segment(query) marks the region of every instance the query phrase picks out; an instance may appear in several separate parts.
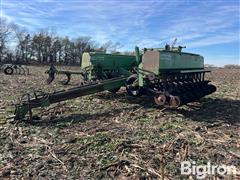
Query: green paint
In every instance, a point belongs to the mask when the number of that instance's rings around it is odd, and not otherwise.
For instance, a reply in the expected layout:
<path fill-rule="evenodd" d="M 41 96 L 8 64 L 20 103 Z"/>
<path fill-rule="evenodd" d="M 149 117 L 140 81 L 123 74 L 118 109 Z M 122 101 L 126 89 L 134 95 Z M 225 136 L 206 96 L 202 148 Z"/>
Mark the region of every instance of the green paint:
<path fill-rule="evenodd" d="M 123 68 L 127 70 L 131 70 L 133 66 L 135 66 L 137 65 L 136 58 L 135 56 L 124 55 L 112 54 L 106 54 L 94 52 L 92 53 L 90 53 L 91 58 L 91 62 L 93 66 L 100 67 L 101 67 L 107 70 L 113 70 L 121 68 Z"/>
<path fill-rule="evenodd" d="M 46 107 L 50 105 L 51 104 L 71 99 L 100 92 L 107 90 L 111 90 L 120 87 L 124 86 L 127 76 L 124 77 L 120 77 L 115 79 L 107 80 L 101 82 L 96 84 L 83 86 L 77 87 L 63 91 L 57 92 L 50 94 L 48 94 L 48 96 L 36 99 L 32 99 L 28 102 L 24 102 L 16 107 L 15 114 L 15 120 L 22 119 L 25 117 L 29 110 L 29 106 L 31 109 L 41 107 Z"/>
<path fill-rule="evenodd" d="M 93 78 L 95 76 L 99 78 L 97 79 L 107 79 L 121 75 L 121 71 L 122 73 L 124 68 L 125 72 L 134 69 L 132 68 L 138 65 L 138 63 L 135 56 L 125 55 L 114 54 L 110 54 L 95 52 L 84 52 L 82 58 L 82 62 L 81 66 L 84 70 L 84 68 L 92 67 L 90 71 L 88 71 L 89 73 L 89 79 Z"/>
<path fill-rule="evenodd" d="M 177 69 L 203 69 L 204 67 L 204 60 L 202 56 L 186 53 L 173 52 L 161 51 L 160 54 L 159 67 L 158 67 L 160 72 L 162 71 L 160 70 Z"/>
<path fill-rule="evenodd" d="M 169 72 L 179 72 L 182 70 L 197 70 L 204 69 L 204 58 L 198 54 L 194 54 L 171 50 L 168 51 L 163 49 L 152 49 L 150 50 L 145 50 L 143 55 L 142 56 L 142 61 L 138 66 L 139 70 L 141 70 L 138 76 L 139 76 L 139 86 L 142 86 L 141 87 L 145 85 L 145 80 L 144 80 L 149 73 L 153 73 L 158 76 L 162 73 Z"/>

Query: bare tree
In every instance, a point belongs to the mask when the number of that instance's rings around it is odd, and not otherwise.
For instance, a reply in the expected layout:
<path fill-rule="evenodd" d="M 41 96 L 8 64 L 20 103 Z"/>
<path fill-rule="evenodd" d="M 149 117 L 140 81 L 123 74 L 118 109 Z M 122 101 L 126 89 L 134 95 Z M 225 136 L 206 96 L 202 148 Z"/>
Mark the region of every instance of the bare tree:
<path fill-rule="evenodd" d="M 76 63 L 77 61 L 81 63 L 82 57 L 83 52 L 86 52 L 93 51 L 94 43 L 94 41 L 92 41 L 91 37 L 80 37 L 76 39 L 75 42 L 76 61 L 75 59 Z"/>
<path fill-rule="evenodd" d="M 61 49 L 62 51 L 62 46 L 61 39 L 56 37 L 53 41 L 52 47 L 51 50 L 51 56 L 50 61 L 51 63 L 59 61 L 58 62 L 62 61 L 60 60 L 61 58 L 61 53 L 62 55 Z"/>
<path fill-rule="evenodd" d="M 121 47 L 120 43 L 114 43 L 111 41 L 106 42 L 100 46 L 94 41 L 89 37 L 79 37 L 73 40 L 69 39 L 68 37 L 62 38 L 57 36 L 53 31 L 46 29 L 36 33 L 37 34 L 30 34 L 25 30 L 13 24 L 9 24 L 5 19 L 1 19 L 0 38 L 0 62 L 4 59 L 15 59 L 19 62 L 23 62 L 28 63 L 35 58 L 39 63 L 46 63 L 63 62 L 66 64 L 77 64 L 81 63 L 82 56 L 83 52 L 95 51 L 96 48 L 98 48 L 97 52 L 98 51 L 104 52 L 109 51 L 109 52 L 118 54 L 117 49 Z M 14 38 L 14 43 L 16 43 L 15 53 L 10 51 L 7 47 L 9 46 L 11 38 Z M 12 51 L 14 48 L 11 45 Z"/>
<path fill-rule="evenodd" d="M 234 64 L 228 64 L 223 66 L 225 67 L 223 68 L 228 69 L 240 69 L 240 65 Z"/>
<path fill-rule="evenodd" d="M 31 44 L 32 46 L 32 40 L 30 34 L 28 34 L 24 31 L 16 31 L 16 35 L 18 43 L 16 51 L 16 60 L 19 61 L 20 61 L 24 62 L 29 63 L 30 60 L 33 55 L 32 49 Z"/>
<path fill-rule="evenodd" d="M 108 51 L 112 53 L 116 53 L 118 51 L 116 50 L 122 47 L 122 45 L 118 42 L 115 43 L 110 40 L 105 43 L 101 45 L 100 49 L 102 49 L 106 51 L 104 52 Z"/>
<path fill-rule="evenodd" d="M 11 26 L 4 18 L 0 17 L 0 63 L 1 63 L 4 57 L 4 54 L 6 57 L 7 49 L 7 43 L 9 42 L 12 31 L 11 30 Z"/>
<path fill-rule="evenodd" d="M 70 48 L 71 44 L 71 43 L 68 37 L 64 37 L 66 38 L 62 39 L 62 47 L 63 59 L 65 64 L 69 64 L 70 60 L 71 50 L 71 46 Z"/>

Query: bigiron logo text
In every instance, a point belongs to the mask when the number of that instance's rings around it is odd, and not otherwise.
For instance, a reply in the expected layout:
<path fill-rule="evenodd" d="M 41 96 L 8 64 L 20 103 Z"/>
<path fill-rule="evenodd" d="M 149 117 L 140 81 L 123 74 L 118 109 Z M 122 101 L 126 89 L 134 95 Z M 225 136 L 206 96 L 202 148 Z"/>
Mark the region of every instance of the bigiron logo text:
<path fill-rule="evenodd" d="M 231 176 L 236 175 L 236 168 L 235 166 L 219 165 L 212 165 L 211 162 L 208 162 L 207 165 L 196 165 L 196 162 L 194 161 L 192 162 L 188 161 L 185 161 L 181 162 L 181 175 L 190 175 L 194 176 L 198 179 L 203 179 L 207 177 L 215 175 L 226 176 Z"/>

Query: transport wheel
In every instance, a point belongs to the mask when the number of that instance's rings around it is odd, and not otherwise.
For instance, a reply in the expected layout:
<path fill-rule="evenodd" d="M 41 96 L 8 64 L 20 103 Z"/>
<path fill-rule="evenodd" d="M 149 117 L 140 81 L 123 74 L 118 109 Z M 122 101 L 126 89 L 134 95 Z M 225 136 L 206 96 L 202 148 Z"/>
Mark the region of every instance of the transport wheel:
<path fill-rule="evenodd" d="M 142 93 L 140 87 L 138 85 L 137 74 L 132 74 L 134 75 L 129 76 L 126 81 L 126 89 L 129 95 L 136 97 L 138 97 L 142 95 Z"/>
<path fill-rule="evenodd" d="M 4 69 L 4 73 L 7 75 L 9 75 L 13 74 L 14 70 L 12 67 L 9 66 Z"/>
<path fill-rule="evenodd" d="M 115 93 L 119 91 L 121 87 L 116 88 L 111 90 L 107 90 L 110 91 L 108 92 Z"/>

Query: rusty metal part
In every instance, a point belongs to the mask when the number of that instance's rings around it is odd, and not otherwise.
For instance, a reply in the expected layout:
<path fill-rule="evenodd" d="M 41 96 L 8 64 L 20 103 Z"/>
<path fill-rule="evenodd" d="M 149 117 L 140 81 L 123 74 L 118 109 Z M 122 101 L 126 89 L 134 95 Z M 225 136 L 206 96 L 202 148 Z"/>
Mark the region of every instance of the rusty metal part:
<path fill-rule="evenodd" d="M 147 78 L 151 81 L 153 81 L 156 77 L 154 73 L 151 73 L 147 75 Z"/>
<path fill-rule="evenodd" d="M 157 105 L 164 105 L 166 102 L 166 96 L 162 94 L 162 95 L 156 96 L 155 95 L 154 100 Z"/>
<path fill-rule="evenodd" d="M 159 69 L 158 70 L 159 66 L 160 52 L 158 51 L 148 51 L 146 52 L 145 52 L 142 59 L 143 69 L 145 69 L 152 72 L 156 74 L 158 73 Z"/>
<path fill-rule="evenodd" d="M 142 90 L 143 93 L 146 93 L 146 95 L 153 96 L 156 104 L 165 106 L 166 107 L 178 107 L 185 104 L 196 101 L 201 98 L 216 91 L 216 87 L 213 85 L 209 84 L 210 81 L 208 81 L 204 80 L 204 75 L 205 71 L 201 71 L 194 73 L 191 72 L 193 71 L 189 71 L 184 73 L 180 73 L 170 74 L 163 76 L 162 75 L 158 82 L 157 79 L 157 75 L 155 80 L 151 82 L 151 80 L 148 85 L 148 86 L 143 87 Z M 162 93 L 165 97 L 161 97 Z"/>
<path fill-rule="evenodd" d="M 181 101 L 179 96 L 171 96 L 170 99 L 169 103 L 170 107 L 179 107 L 181 105 Z"/>

